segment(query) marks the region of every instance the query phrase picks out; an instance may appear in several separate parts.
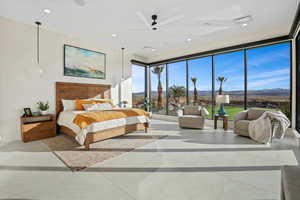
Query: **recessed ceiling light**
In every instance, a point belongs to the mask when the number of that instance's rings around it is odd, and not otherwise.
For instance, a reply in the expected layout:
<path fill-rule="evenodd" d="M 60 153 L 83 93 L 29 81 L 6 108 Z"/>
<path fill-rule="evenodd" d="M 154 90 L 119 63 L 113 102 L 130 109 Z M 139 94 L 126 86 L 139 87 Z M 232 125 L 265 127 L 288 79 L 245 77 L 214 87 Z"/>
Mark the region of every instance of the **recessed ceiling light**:
<path fill-rule="evenodd" d="M 51 10 L 46 8 L 46 9 L 43 10 L 44 13 L 49 14 L 51 13 Z"/>
<path fill-rule="evenodd" d="M 191 38 L 186 38 L 188 39 L 185 41 L 190 42 L 193 40 Z"/>
<path fill-rule="evenodd" d="M 114 37 L 117 37 L 117 34 L 113 34 L 110 36 Z"/>
<path fill-rule="evenodd" d="M 243 23 L 242 26 L 244 26 L 244 27 L 248 25 L 247 23 Z"/>

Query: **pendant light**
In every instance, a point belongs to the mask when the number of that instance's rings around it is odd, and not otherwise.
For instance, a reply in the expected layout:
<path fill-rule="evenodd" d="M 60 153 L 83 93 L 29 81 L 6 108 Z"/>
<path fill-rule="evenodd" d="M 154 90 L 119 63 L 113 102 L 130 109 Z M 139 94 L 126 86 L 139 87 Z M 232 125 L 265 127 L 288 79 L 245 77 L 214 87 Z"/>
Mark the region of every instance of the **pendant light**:
<path fill-rule="evenodd" d="M 40 64 L 40 27 L 42 24 L 41 22 L 37 21 L 35 23 L 37 26 L 37 62 L 39 69 L 40 77 L 43 73 L 43 70 Z"/>

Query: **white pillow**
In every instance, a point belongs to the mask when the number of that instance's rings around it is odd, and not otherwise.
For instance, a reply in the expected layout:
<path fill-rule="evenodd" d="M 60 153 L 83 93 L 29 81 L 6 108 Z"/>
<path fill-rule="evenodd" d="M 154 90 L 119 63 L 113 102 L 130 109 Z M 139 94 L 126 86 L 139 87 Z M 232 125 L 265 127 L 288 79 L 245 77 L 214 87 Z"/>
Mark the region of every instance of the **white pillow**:
<path fill-rule="evenodd" d="M 75 100 L 66 100 L 62 99 L 63 109 L 64 111 L 69 110 L 76 110 L 76 107 Z"/>
<path fill-rule="evenodd" d="M 202 106 L 201 113 L 201 114 L 205 116 L 209 115 L 209 113 L 207 109 L 203 107 Z"/>
<path fill-rule="evenodd" d="M 113 109 L 112 105 L 109 103 L 101 103 L 99 104 L 83 104 L 83 106 L 86 111 L 101 110 L 109 110 Z"/>

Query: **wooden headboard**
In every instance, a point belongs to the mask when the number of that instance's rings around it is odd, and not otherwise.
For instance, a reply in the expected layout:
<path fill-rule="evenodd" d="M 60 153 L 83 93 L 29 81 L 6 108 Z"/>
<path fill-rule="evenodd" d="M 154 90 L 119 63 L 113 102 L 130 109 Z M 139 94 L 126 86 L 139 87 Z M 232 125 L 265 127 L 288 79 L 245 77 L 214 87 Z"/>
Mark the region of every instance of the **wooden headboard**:
<path fill-rule="evenodd" d="M 58 115 L 61 111 L 63 111 L 62 99 L 71 100 L 77 99 L 98 98 L 111 98 L 111 90 L 110 92 L 111 87 L 110 85 L 90 84 L 75 83 L 61 82 L 56 82 L 56 113 L 57 117 Z"/>

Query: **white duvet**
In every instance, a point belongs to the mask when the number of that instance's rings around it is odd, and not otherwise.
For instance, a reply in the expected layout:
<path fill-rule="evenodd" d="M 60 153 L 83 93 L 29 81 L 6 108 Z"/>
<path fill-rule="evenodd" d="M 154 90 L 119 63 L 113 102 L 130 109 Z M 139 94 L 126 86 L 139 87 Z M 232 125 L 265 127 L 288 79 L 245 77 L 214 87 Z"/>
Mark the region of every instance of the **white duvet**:
<path fill-rule="evenodd" d="M 73 123 L 73 121 L 77 114 L 85 112 L 89 112 L 87 111 L 64 111 L 59 114 L 58 121 L 57 120 L 58 125 L 63 126 L 70 128 L 73 132 L 77 134 L 75 138 L 78 142 L 79 144 L 84 145 L 85 138 L 88 133 L 100 131 L 108 129 L 122 126 L 127 125 L 139 123 L 145 123 L 150 121 L 148 117 L 144 116 L 137 116 L 118 119 L 110 120 L 102 122 L 94 123 L 90 125 L 83 129 L 80 128 L 80 127 Z"/>

